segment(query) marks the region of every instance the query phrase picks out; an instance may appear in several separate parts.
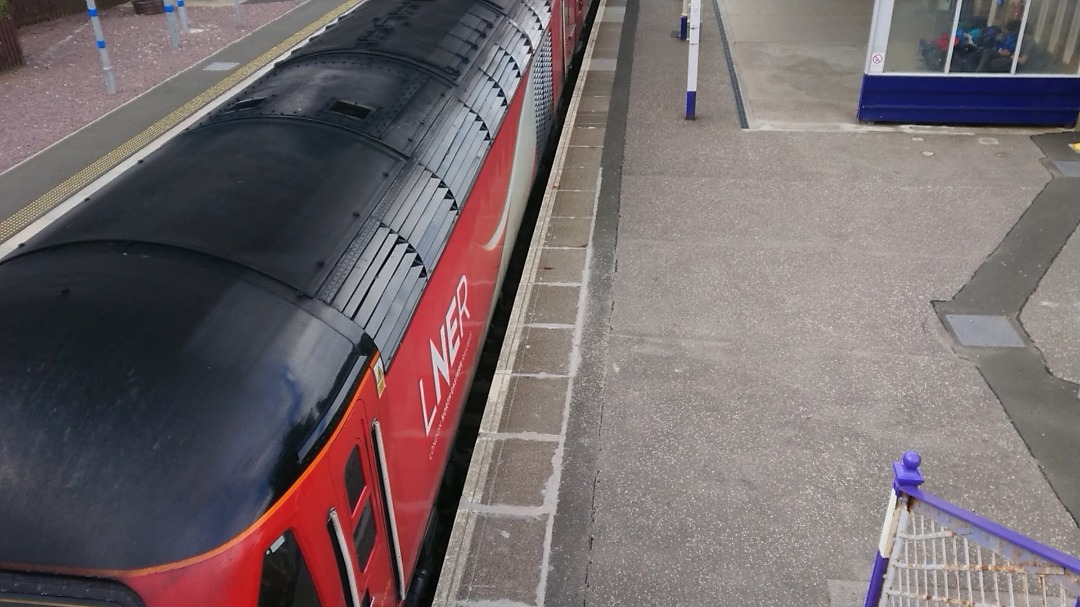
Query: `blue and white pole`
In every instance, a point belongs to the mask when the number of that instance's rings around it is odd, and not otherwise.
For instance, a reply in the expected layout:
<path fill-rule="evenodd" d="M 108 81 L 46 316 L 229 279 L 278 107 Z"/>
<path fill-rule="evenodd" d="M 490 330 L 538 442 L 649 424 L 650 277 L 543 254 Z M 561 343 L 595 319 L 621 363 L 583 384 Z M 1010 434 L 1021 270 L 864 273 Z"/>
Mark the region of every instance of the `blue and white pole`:
<path fill-rule="evenodd" d="M 701 10 L 701 0 L 690 0 L 689 22 L 688 26 L 689 32 L 689 55 L 687 80 L 686 111 L 685 118 L 689 120 L 696 119 L 696 101 L 700 32 Z"/>
<path fill-rule="evenodd" d="M 95 36 L 97 46 L 102 62 L 106 87 L 108 94 L 114 94 L 116 90 L 116 84 L 112 66 L 109 59 L 96 5 L 94 0 L 86 0 L 87 9 Z"/>
<path fill-rule="evenodd" d="M 688 0 L 682 0 L 682 10 L 680 20 L 679 35 L 679 39 L 686 42 L 688 35 Z"/>
<path fill-rule="evenodd" d="M 888 567 L 894 548 L 900 548 L 895 541 L 898 528 L 906 528 L 907 508 L 907 495 L 903 493 L 903 488 L 915 489 L 924 482 L 919 467 L 922 458 L 915 451 L 904 452 L 902 462 L 893 462 L 894 480 L 886 515 L 864 603 L 864 607 L 878 607 L 882 592 L 891 582 L 892 573 Z"/>
<path fill-rule="evenodd" d="M 185 5 L 184 0 L 177 0 L 177 5 L 181 28 L 184 33 L 189 33 L 190 31 L 188 19 Z"/>
<path fill-rule="evenodd" d="M 170 40 L 171 48 L 175 49 L 179 47 L 180 42 L 177 27 L 175 11 L 175 6 L 172 0 L 164 0 L 164 8 Z"/>

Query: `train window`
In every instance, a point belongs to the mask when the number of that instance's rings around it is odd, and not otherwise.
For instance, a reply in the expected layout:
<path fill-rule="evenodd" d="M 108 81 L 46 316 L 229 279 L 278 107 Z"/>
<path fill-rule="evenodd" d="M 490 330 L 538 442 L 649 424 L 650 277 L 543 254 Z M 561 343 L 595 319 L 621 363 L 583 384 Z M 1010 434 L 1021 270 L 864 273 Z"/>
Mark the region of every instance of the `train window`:
<path fill-rule="evenodd" d="M 354 446 L 345 467 L 345 484 L 347 492 L 350 511 L 355 511 L 364 488 L 366 484 L 361 466 L 359 448 Z"/>
<path fill-rule="evenodd" d="M 267 548 L 264 556 L 258 603 L 258 607 L 317 607 L 321 605 L 318 599 L 312 579 L 299 547 L 292 532 L 288 530 Z"/>
<path fill-rule="evenodd" d="M 360 520 L 355 528 L 353 536 L 353 541 L 359 566 L 363 569 L 365 568 L 375 543 L 375 529 L 370 499 L 365 504 Z"/>

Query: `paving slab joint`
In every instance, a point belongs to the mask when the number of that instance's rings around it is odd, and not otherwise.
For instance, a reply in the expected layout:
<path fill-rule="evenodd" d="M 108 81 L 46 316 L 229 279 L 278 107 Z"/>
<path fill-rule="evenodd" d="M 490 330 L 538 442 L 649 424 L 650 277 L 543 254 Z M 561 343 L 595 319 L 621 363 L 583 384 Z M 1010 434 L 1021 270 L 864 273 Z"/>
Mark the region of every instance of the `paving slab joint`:
<path fill-rule="evenodd" d="M 493 460 L 495 442 L 489 437 L 498 433 L 503 416 L 510 384 L 528 326 L 526 321 L 534 287 L 538 282 L 541 258 L 546 249 L 543 244 L 548 236 L 558 184 L 570 151 L 570 144 L 585 85 L 592 70 L 594 43 L 599 28 L 594 26 L 589 37 L 580 73 L 567 109 L 567 117 L 555 155 L 522 274 L 521 284 L 516 295 L 480 426 L 480 433 L 466 477 L 465 486 L 433 602 L 433 606 L 444 607 L 463 604 L 501 606 L 513 603 L 504 601 L 463 601 L 459 599 L 469 553 L 473 546 L 476 516 L 482 512 L 525 515 L 548 515 L 543 561 L 537 565 L 541 568 L 541 580 L 536 590 L 537 604 L 542 606 L 550 554 L 552 516 L 557 503 L 558 480 L 563 448 L 560 437 L 552 462 L 555 472 L 547 482 L 543 508 L 527 510 L 506 510 L 505 506 L 494 507 L 480 505 Z M 601 0 L 596 18 L 598 24 L 603 19 L 605 0 Z M 578 346 L 580 331 L 576 330 L 571 348 Z M 564 402 L 563 433 L 566 427 Z M 582 286 L 582 281 L 565 286 Z M 568 385 L 566 400 L 570 400 Z M 571 375 L 575 366 L 571 363 Z"/>

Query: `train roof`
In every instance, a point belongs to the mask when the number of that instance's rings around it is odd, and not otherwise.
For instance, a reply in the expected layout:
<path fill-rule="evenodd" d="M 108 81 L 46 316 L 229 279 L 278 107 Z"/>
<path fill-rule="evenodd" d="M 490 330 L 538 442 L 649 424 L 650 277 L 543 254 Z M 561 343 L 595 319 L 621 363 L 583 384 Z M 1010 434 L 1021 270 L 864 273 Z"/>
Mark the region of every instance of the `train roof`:
<path fill-rule="evenodd" d="M 0 513 L 0 563 L 99 570 L 147 567 L 194 556 L 228 541 L 264 513 L 300 475 L 314 442 L 325 436 L 353 381 L 376 345 L 386 358 L 392 355 L 465 200 L 550 15 L 550 0 L 369 0 L 202 121 L 164 145 L 0 263 Z"/>
<path fill-rule="evenodd" d="M 322 420 L 350 387 L 351 371 L 365 359 L 349 339 L 290 300 L 216 266 L 215 261 L 180 251 L 121 245 L 76 245 L 73 250 L 56 249 L 0 264 L 0 318 L 11 319 L 0 332 L 0 511 L 0 562 L 107 569 L 138 568 L 169 562 L 210 550 L 239 533 L 261 514 L 299 477 L 303 450 Z"/>

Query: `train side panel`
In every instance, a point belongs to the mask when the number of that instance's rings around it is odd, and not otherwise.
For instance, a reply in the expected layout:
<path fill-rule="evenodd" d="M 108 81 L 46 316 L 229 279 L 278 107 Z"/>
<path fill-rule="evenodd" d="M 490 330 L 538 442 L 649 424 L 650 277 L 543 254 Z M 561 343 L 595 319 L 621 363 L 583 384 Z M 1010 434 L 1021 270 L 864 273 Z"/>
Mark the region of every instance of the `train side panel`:
<path fill-rule="evenodd" d="M 509 250 L 507 246 L 517 232 L 535 171 L 536 145 L 536 122 L 531 87 L 523 83 L 495 140 L 447 246 L 434 271 L 402 343 L 387 370 L 385 390 L 380 399 L 379 413 L 385 432 L 390 485 L 406 581 L 411 577 L 476 366 Z"/>

